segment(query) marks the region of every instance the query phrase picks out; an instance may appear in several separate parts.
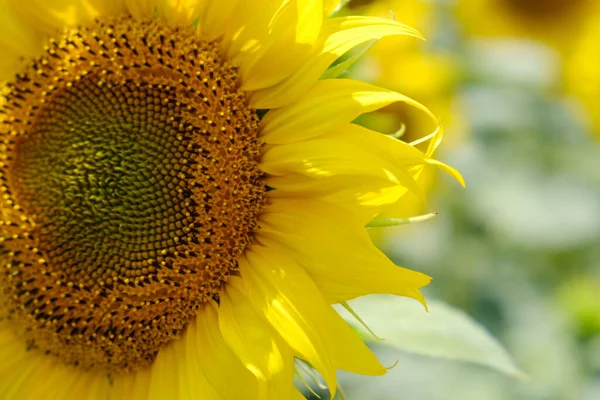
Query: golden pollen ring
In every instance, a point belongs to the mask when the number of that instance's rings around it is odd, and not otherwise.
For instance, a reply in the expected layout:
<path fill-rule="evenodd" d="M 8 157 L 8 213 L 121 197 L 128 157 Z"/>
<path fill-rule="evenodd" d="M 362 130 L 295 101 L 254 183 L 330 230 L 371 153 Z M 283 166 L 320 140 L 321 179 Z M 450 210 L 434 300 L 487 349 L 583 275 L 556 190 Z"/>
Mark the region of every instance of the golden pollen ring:
<path fill-rule="evenodd" d="M 170 26 L 158 20 L 139 21 L 126 17 L 99 20 L 89 26 L 71 30 L 48 42 L 44 53 L 11 82 L 0 117 L 0 318 L 7 318 L 31 347 L 58 356 L 64 363 L 113 371 L 134 369 L 150 364 L 161 347 L 179 335 L 206 300 L 217 299 L 222 286 L 237 269 L 237 259 L 251 242 L 264 201 L 265 187 L 259 167 L 258 118 L 240 88 L 238 71 L 223 58 L 218 42 L 203 41 L 192 28 Z"/>

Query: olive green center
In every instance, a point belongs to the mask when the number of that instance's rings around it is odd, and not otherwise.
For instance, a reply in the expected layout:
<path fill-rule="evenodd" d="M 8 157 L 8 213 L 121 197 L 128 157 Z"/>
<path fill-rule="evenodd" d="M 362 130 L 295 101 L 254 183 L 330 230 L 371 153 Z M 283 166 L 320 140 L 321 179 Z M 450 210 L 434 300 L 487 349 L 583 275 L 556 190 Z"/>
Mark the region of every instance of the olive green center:
<path fill-rule="evenodd" d="M 39 238 L 48 257 L 72 280 L 82 280 L 90 284 L 101 281 L 109 282 L 116 277 L 137 277 L 148 274 L 149 259 L 155 259 L 160 251 L 175 251 L 178 244 L 193 228 L 196 205 L 190 195 L 200 153 L 188 148 L 191 142 L 166 120 L 177 117 L 176 109 L 162 99 L 175 98 L 175 89 L 138 87 L 133 83 L 108 87 L 95 85 L 93 79 L 87 79 L 56 94 L 51 103 L 38 113 L 34 128 L 15 145 L 14 169 L 18 171 L 19 197 L 28 212 L 38 216 L 36 222 L 40 224 Z"/>

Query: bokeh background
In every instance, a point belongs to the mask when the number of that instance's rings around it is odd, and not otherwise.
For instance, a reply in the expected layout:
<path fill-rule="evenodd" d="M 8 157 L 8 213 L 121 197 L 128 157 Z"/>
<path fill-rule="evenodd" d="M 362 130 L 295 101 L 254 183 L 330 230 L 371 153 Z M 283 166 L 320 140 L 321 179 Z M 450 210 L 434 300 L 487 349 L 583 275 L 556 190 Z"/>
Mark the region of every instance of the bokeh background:
<path fill-rule="evenodd" d="M 445 121 L 445 140 L 436 157 L 459 169 L 467 180 L 466 190 L 441 174 L 425 174 L 422 181 L 431 188 L 427 208 L 416 202 L 408 214 L 438 212 L 437 217 L 422 223 L 371 230 L 374 241 L 398 264 L 429 273 L 435 281 L 423 292 L 428 299 L 438 299 L 465 311 L 501 342 L 527 377 L 520 380 L 481 366 L 415 355 L 375 344 L 374 349 L 388 365 L 398 362 L 388 375 L 378 378 L 341 374 L 340 382 L 348 400 L 600 400 L 600 0 L 351 0 L 344 13 L 388 17 L 418 28 L 428 41 L 400 37 L 388 38 L 376 44 L 347 74 L 405 93 L 425 104 Z M 432 128 L 425 118 L 400 106 L 387 108 L 357 122 L 390 134 L 406 125 L 404 140 L 411 141 Z"/>

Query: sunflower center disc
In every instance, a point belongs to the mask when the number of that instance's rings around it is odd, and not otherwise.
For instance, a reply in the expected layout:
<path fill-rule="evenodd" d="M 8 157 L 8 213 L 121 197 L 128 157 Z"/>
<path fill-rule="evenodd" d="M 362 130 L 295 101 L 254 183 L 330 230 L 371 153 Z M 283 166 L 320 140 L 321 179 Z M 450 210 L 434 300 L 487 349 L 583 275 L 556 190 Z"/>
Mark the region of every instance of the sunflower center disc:
<path fill-rule="evenodd" d="M 9 85 L 0 128 L 0 183 L 1 197 L 0 246 L 0 317 L 8 318 L 31 347 L 56 355 L 66 363 L 113 371 L 137 368 L 151 363 L 159 349 L 181 333 L 202 303 L 217 296 L 228 276 L 236 273 L 238 258 L 250 242 L 264 199 L 264 186 L 258 164 L 260 147 L 257 140 L 258 119 L 239 87 L 238 71 L 222 58 L 218 43 L 202 41 L 193 30 L 174 27 L 158 22 L 122 18 L 98 21 L 94 25 L 65 33 L 60 39 L 50 41 L 45 54 Z"/>

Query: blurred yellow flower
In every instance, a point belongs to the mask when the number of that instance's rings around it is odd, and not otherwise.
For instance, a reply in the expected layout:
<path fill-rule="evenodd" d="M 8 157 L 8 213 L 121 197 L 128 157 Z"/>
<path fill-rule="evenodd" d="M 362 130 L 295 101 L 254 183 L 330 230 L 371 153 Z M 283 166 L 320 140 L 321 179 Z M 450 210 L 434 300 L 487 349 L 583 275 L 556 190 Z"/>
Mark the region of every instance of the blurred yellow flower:
<path fill-rule="evenodd" d="M 600 4 L 596 3 L 594 8 L 590 8 L 587 18 L 581 22 L 581 34 L 574 38 L 574 43 L 572 47 L 572 54 L 566 61 L 565 70 L 567 86 L 567 90 L 579 98 L 586 106 L 592 119 L 593 124 L 596 134 L 600 136 L 600 20 Z"/>
<path fill-rule="evenodd" d="M 574 95 L 583 102 L 592 120 L 596 132 L 600 132 L 600 51 L 597 44 L 600 39 L 600 3 L 594 0 L 565 1 L 561 0 L 465 0 L 457 2 L 457 15 L 465 27 L 466 33 L 472 36 L 483 36 L 527 38 L 539 41 L 556 50 L 562 58 L 566 92 Z"/>
<path fill-rule="evenodd" d="M 429 282 L 428 276 L 393 265 L 370 241 L 364 225 L 411 192 L 424 196 L 416 178 L 427 164 L 439 167 L 462 181 L 457 171 L 431 158 L 441 139 L 441 129 L 427 139 L 424 150 L 351 123 L 357 116 L 401 101 L 433 117 L 425 107 L 402 94 L 350 79 L 318 79 L 333 61 L 353 47 L 374 39 L 394 35 L 420 36 L 414 29 L 388 19 L 354 17 L 327 18 L 336 6 L 334 1 L 270 0 L 243 1 L 97 0 L 0 0 L 0 79 L 5 80 L 0 111 L 0 165 L 2 197 L 0 201 L 0 399 L 302 399 L 292 384 L 295 357 L 303 359 L 320 372 L 334 397 L 337 369 L 363 374 L 384 374 L 385 368 L 329 305 L 371 293 L 390 293 L 424 300 L 418 290 Z"/>
<path fill-rule="evenodd" d="M 463 24 L 467 34 L 474 36 L 526 37 L 538 40 L 556 49 L 562 54 L 567 54 L 573 42 L 573 38 L 577 36 L 580 30 L 581 23 L 588 15 L 596 0 L 575 0 L 571 1 L 559 0 L 461 0 L 456 3 L 457 16 Z"/>

